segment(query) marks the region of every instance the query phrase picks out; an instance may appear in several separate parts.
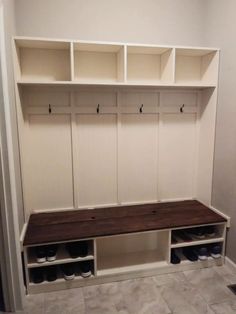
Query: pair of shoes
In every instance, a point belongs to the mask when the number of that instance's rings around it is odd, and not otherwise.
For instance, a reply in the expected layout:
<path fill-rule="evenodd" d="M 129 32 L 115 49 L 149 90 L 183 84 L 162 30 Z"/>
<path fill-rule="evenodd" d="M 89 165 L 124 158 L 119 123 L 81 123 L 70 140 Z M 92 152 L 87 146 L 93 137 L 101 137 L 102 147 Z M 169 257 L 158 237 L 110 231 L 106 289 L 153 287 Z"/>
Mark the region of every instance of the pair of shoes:
<path fill-rule="evenodd" d="M 188 260 L 193 261 L 197 261 L 198 259 L 201 261 L 207 260 L 209 256 L 209 255 L 216 259 L 220 258 L 221 256 L 221 252 L 222 250 L 221 245 L 217 244 L 213 244 L 213 245 L 206 246 L 188 247 L 184 248 L 183 250 L 183 254 Z"/>
<path fill-rule="evenodd" d="M 36 268 L 33 270 L 32 271 L 32 279 L 35 284 L 37 284 L 42 283 L 45 279 L 49 282 L 55 281 L 57 278 L 57 267 L 55 266 L 50 266 L 48 267 Z"/>
<path fill-rule="evenodd" d="M 35 251 L 36 259 L 38 263 L 43 263 L 47 261 L 52 261 L 56 260 L 56 255 L 58 247 L 58 245 L 54 244 L 53 245 L 43 246 L 41 246 L 35 247 Z"/>
<path fill-rule="evenodd" d="M 175 250 L 173 248 L 171 251 L 171 263 L 174 264 L 179 264 L 181 261 L 178 255 L 177 255 Z"/>
<path fill-rule="evenodd" d="M 213 245 L 199 247 L 196 248 L 196 252 L 200 260 L 207 260 L 209 256 L 214 257 L 212 258 L 217 259 L 221 257 L 221 255 L 222 249 L 220 244 L 211 244 Z"/>
<path fill-rule="evenodd" d="M 79 268 L 79 269 L 81 276 L 85 278 L 91 276 L 92 274 L 92 269 L 91 262 L 89 261 L 84 261 L 74 264 L 76 263 L 71 263 L 62 265 L 61 268 L 62 273 L 65 280 L 73 280 L 75 277 L 75 273 L 77 272 L 77 268 Z"/>
<path fill-rule="evenodd" d="M 199 227 L 187 229 L 186 228 L 185 232 L 190 233 L 188 234 L 194 238 L 198 239 L 202 239 L 212 237 L 215 235 L 215 227 L 213 226 L 208 226 L 204 227 Z"/>
<path fill-rule="evenodd" d="M 175 230 L 174 232 L 173 230 L 172 236 L 172 240 L 174 240 L 174 242 L 171 242 L 173 243 L 175 242 L 176 243 L 180 242 L 178 240 L 178 237 L 181 241 L 185 242 L 189 242 L 192 241 L 192 237 L 190 237 L 190 235 L 186 232 L 184 231 L 186 230 Z"/>
<path fill-rule="evenodd" d="M 198 260 L 198 256 L 195 251 L 194 248 L 195 247 L 187 247 L 183 248 L 183 255 L 189 260 L 193 262 Z"/>
<path fill-rule="evenodd" d="M 75 242 L 71 242 L 66 244 L 66 249 L 71 257 L 71 258 L 84 257 L 88 255 L 88 243 L 85 241 L 79 241 Z"/>

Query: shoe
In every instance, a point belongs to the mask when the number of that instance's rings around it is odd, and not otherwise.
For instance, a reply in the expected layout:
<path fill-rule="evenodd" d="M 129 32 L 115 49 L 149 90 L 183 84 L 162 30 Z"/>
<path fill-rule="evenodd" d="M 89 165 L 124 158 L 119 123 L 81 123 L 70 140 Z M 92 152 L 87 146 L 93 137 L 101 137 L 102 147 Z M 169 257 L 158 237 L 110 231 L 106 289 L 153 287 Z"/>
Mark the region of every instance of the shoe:
<path fill-rule="evenodd" d="M 46 247 L 44 246 L 37 246 L 39 247 L 35 247 L 35 251 L 36 259 L 38 263 L 42 263 L 46 262 Z"/>
<path fill-rule="evenodd" d="M 195 252 L 197 255 L 199 259 L 199 260 L 203 261 L 208 259 L 208 251 L 207 247 L 197 247 L 195 251 Z"/>
<path fill-rule="evenodd" d="M 181 239 L 181 240 L 185 242 L 189 242 L 192 241 L 192 237 L 188 234 L 189 233 L 184 231 L 186 230 L 177 230 L 179 231 L 174 231 L 174 236 Z"/>
<path fill-rule="evenodd" d="M 172 233 L 171 238 L 171 243 L 174 244 L 178 243 L 178 241 L 175 235 L 175 234 Z"/>
<path fill-rule="evenodd" d="M 57 280 L 57 267 L 55 266 L 48 266 L 50 267 L 46 267 L 46 278 L 48 282 L 51 282 Z"/>
<path fill-rule="evenodd" d="M 79 241 L 77 242 L 71 242 L 66 244 L 66 248 L 68 252 L 72 259 L 73 258 L 84 257 L 88 255 L 88 243 L 85 241 Z"/>
<path fill-rule="evenodd" d="M 50 245 L 46 247 L 46 257 L 47 261 L 51 262 L 52 261 L 56 260 L 56 255 L 58 247 L 58 245 L 54 244 L 56 245 Z"/>
<path fill-rule="evenodd" d="M 36 268 L 32 270 L 32 277 L 33 283 L 38 284 L 43 282 L 44 280 L 44 274 L 42 269 L 40 268 Z"/>
<path fill-rule="evenodd" d="M 182 261 L 180 259 L 175 252 L 176 251 L 172 249 L 171 252 L 171 263 L 174 264 L 178 264 Z"/>
<path fill-rule="evenodd" d="M 210 247 L 210 255 L 214 258 L 216 259 L 221 257 L 221 252 L 222 250 L 220 245 L 216 244 L 214 244 L 214 245 Z"/>
<path fill-rule="evenodd" d="M 73 280 L 75 277 L 75 269 L 74 264 L 69 264 L 71 263 L 67 264 L 61 265 L 61 269 L 63 274 L 64 279 L 67 280 Z"/>
<path fill-rule="evenodd" d="M 91 267 L 91 263 L 88 261 L 83 261 L 85 262 L 80 262 L 79 264 L 81 272 L 81 276 L 85 278 L 86 277 L 88 277 L 92 275 Z"/>
<path fill-rule="evenodd" d="M 186 247 L 188 248 L 183 248 L 183 255 L 189 260 L 193 262 L 198 260 L 198 255 L 195 253 L 193 248 L 191 247 Z"/>
<path fill-rule="evenodd" d="M 185 230 L 194 238 L 199 239 L 204 239 L 206 235 L 205 234 L 204 228 L 202 227 L 196 227 L 198 228 L 193 228 Z"/>
<path fill-rule="evenodd" d="M 215 236 L 216 232 L 215 231 L 215 226 L 208 226 L 206 227 L 205 228 L 205 234 L 207 237 L 211 237 Z"/>

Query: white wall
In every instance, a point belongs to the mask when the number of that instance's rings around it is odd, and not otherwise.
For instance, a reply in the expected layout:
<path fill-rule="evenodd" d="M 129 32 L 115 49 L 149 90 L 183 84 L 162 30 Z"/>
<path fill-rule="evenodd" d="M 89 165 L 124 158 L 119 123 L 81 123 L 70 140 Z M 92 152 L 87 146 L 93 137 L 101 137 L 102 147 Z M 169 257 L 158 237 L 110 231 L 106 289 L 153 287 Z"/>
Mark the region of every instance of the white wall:
<path fill-rule="evenodd" d="M 227 251 L 227 255 L 236 263 L 236 246 L 235 242 L 236 234 L 236 87 L 235 83 L 236 69 L 236 43 L 235 39 L 236 21 L 235 16 L 236 8 L 236 4 L 235 0 L 229 0 L 225 1 L 217 0 L 207 0 L 206 21 L 205 44 L 212 46 L 217 46 L 221 48 L 220 75 L 218 101 L 218 107 L 216 133 L 215 161 L 214 166 L 213 191 L 213 206 L 223 211 L 231 217 L 232 221 L 232 225 L 228 234 Z"/>
<path fill-rule="evenodd" d="M 16 22 L 18 35 L 79 39 L 90 40 L 99 40 L 133 42 L 163 44 L 196 45 L 201 45 L 204 29 L 203 16 L 205 0 L 101 0 L 97 1 L 89 0 L 16 0 Z"/>

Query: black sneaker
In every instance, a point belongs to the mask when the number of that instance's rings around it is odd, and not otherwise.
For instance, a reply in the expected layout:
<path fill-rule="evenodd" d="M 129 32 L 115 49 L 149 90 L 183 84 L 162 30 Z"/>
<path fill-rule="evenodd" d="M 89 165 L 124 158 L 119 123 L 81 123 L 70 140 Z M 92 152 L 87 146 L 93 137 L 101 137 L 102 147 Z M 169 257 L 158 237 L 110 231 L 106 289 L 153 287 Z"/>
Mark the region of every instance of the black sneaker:
<path fill-rule="evenodd" d="M 88 243 L 85 241 L 77 241 L 79 242 L 74 242 L 68 243 L 66 244 L 66 248 L 69 254 L 72 258 L 84 257 L 88 255 Z"/>
<path fill-rule="evenodd" d="M 215 236 L 215 227 L 213 226 L 209 226 L 205 227 L 205 233 L 207 237 L 211 237 Z"/>
<path fill-rule="evenodd" d="M 221 257 L 221 253 L 222 249 L 221 250 L 221 245 L 215 244 L 211 246 L 210 249 L 210 254 L 212 257 L 216 259 Z"/>
<path fill-rule="evenodd" d="M 79 264 L 81 272 L 81 276 L 85 278 L 86 277 L 88 277 L 92 275 L 91 264 L 89 261 L 83 261 L 85 262 L 80 262 Z"/>
<path fill-rule="evenodd" d="M 35 247 L 35 251 L 36 259 L 38 263 L 42 263 L 46 262 L 46 247 L 44 246 L 37 246 L 39 247 Z"/>
<path fill-rule="evenodd" d="M 183 255 L 189 260 L 193 262 L 198 260 L 198 256 L 194 251 L 194 249 L 190 247 L 185 247 L 187 248 L 183 248 Z"/>
<path fill-rule="evenodd" d="M 32 272 L 32 277 L 33 283 L 38 284 L 43 282 L 44 280 L 44 274 L 42 268 L 35 268 L 37 269 L 33 269 Z"/>
<path fill-rule="evenodd" d="M 197 239 L 204 239 L 206 235 L 203 227 L 198 227 L 196 228 L 187 229 L 189 230 L 187 232 L 192 236 Z"/>
<path fill-rule="evenodd" d="M 55 266 L 48 266 L 50 267 L 46 267 L 46 278 L 48 282 L 51 282 L 57 280 L 57 267 Z"/>
<path fill-rule="evenodd" d="M 179 230 L 177 231 L 178 230 L 174 231 L 174 236 L 181 239 L 181 240 L 185 242 L 189 242 L 192 241 L 192 237 L 186 232 L 184 231 L 186 230 Z"/>
<path fill-rule="evenodd" d="M 75 269 L 74 264 L 69 264 L 71 263 L 67 264 L 61 265 L 61 269 L 65 280 L 73 280 L 75 277 Z"/>
<path fill-rule="evenodd" d="M 207 247 L 197 247 L 195 250 L 196 253 L 199 259 L 199 260 L 203 261 L 208 259 L 208 251 Z"/>
<path fill-rule="evenodd" d="M 50 245 L 46 247 L 46 257 L 47 261 L 51 262 L 52 261 L 56 260 L 56 255 L 58 247 L 58 245 L 54 244 L 56 245 Z"/>
<path fill-rule="evenodd" d="M 172 249 L 171 252 L 171 263 L 174 264 L 179 264 L 180 263 L 180 259 L 177 255 L 175 251 L 175 250 Z"/>

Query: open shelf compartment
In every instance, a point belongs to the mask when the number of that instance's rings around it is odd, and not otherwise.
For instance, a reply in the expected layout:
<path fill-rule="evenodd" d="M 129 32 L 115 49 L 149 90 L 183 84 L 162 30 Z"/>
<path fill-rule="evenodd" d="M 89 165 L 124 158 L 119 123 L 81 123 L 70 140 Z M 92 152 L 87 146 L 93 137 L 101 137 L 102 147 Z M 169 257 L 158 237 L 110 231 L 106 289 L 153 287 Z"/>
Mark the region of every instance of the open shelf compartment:
<path fill-rule="evenodd" d="M 186 228 L 182 229 L 172 230 L 171 243 L 171 248 L 178 248 L 197 245 L 205 245 L 218 242 L 224 242 L 225 236 L 225 224 L 219 224 L 217 225 L 211 225 L 202 227 Z M 191 229 L 204 228 L 208 228 L 209 226 L 214 228 L 214 234 L 210 235 L 206 235 L 200 238 L 195 236 L 191 233 Z M 183 237 L 187 237 L 184 241 Z"/>
<path fill-rule="evenodd" d="M 88 277 L 82 277 L 81 275 L 80 264 L 79 262 L 75 262 L 74 264 L 75 270 L 75 275 L 74 279 L 70 280 L 66 280 L 63 275 L 60 265 L 63 265 L 63 263 L 59 265 L 56 265 L 54 266 L 56 270 L 57 274 L 57 279 L 53 281 L 47 281 L 46 277 L 47 269 L 51 268 L 50 267 L 46 267 L 42 269 L 39 270 L 42 271 L 44 277 L 44 281 L 40 283 L 34 283 L 33 280 L 33 272 L 38 269 L 34 268 L 33 268 L 29 270 L 29 286 L 40 286 L 51 285 L 61 283 L 65 283 L 69 285 L 70 285 L 75 281 L 81 280 L 82 281 L 94 278 L 94 265 L 93 261 L 90 261 L 91 267 L 91 272 L 92 274 Z"/>
<path fill-rule="evenodd" d="M 168 260 L 169 242 L 169 231 L 154 231 L 150 232 L 115 236 L 97 239 L 97 275 L 109 275 L 120 274 L 135 271 L 154 269 L 158 267 L 167 265 Z"/>
<path fill-rule="evenodd" d="M 140 82 L 138 83 L 154 84 L 158 84 L 162 83 L 164 84 L 173 83 L 174 79 L 174 50 L 169 48 L 159 47 L 132 46 L 128 46 L 127 51 L 127 81 L 131 83 Z"/>
<path fill-rule="evenodd" d="M 218 50 L 202 49 L 192 49 L 176 48 L 176 57 L 175 82 L 181 84 L 186 85 L 190 84 L 209 85 L 217 85 L 218 67 Z"/>
<path fill-rule="evenodd" d="M 70 48 L 70 42 L 55 41 L 31 40 L 15 39 L 16 49 L 16 57 L 17 79 L 19 81 L 44 82 L 67 81 L 71 81 Z"/>
<path fill-rule="evenodd" d="M 74 43 L 74 77 L 75 81 L 82 83 L 107 83 L 124 82 L 125 72 L 125 67 L 124 62 L 125 52 L 124 46 L 120 45 L 106 44 L 78 43 Z"/>
<path fill-rule="evenodd" d="M 87 241 L 81 241 L 83 242 L 87 242 L 88 246 L 88 253 L 86 256 L 82 257 L 73 258 L 71 257 L 66 249 L 66 244 L 62 243 L 58 244 L 58 248 L 56 258 L 56 260 L 52 261 L 47 261 L 43 263 L 38 263 L 36 259 L 35 251 L 36 247 L 28 247 L 27 250 L 28 262 L 27 267 L 30 268 L 35 268 L 49 266 L 62 264 L 78 262 L 83 261 L 94 260 L 94 242 L 93 240 L 89 240 Z"/>

